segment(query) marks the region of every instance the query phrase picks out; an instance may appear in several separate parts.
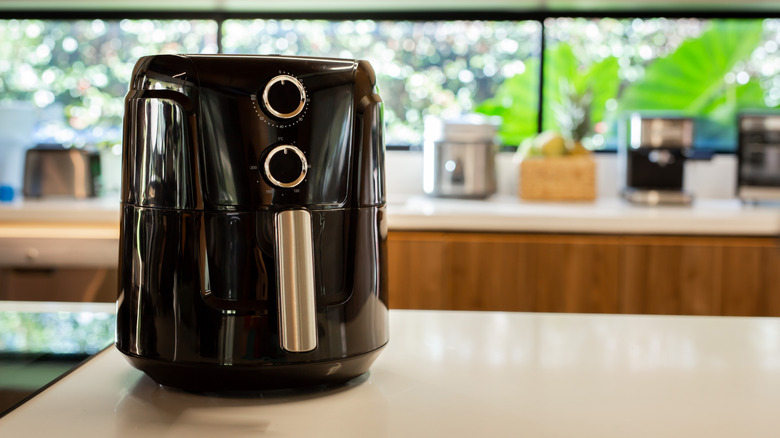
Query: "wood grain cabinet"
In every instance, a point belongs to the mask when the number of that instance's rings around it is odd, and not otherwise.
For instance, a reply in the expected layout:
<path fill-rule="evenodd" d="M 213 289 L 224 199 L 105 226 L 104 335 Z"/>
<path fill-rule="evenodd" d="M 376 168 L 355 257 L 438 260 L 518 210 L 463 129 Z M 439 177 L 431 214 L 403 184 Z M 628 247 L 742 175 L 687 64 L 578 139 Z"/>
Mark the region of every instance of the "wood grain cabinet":
<path fill-rule="evenodd" d="M 466 233 L 403 232 L 390 232 L 388 249 L 390 301 L 391 308 L 602 313 L 688 314 L 699 315 L 780 315 L 780 250 L 774 238 L 667 237 Z"/>
<path fill-rule="evenodd" d="M 390 232 L 389 237 L 388 255 L 390 278 L 390 306 L 396 308 L 463 310 L 489 310 L 612 313 L 619 311 L 618 274 L 620 250 L 619 239 L 606 237 L 462 233 Z"/>

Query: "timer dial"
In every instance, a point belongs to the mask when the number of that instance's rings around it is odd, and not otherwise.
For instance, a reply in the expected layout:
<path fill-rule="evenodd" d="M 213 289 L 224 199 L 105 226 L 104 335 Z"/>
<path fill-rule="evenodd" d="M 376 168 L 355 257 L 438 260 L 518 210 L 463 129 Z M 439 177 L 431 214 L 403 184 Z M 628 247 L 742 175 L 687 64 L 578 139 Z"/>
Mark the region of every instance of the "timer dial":
<path fill-rule="evenodd" d="M 263 105 L 270 114 L 280 119 L 289 119 L 295 117 L 304 110 L 306 102 L 306 90 L 298 79 L 290 75 L 284 74 L 280 74 L 271 79 L 266 85 L 263 91 L 262 96 Z"/>
<path fill-rule="evenodd" d="M 290 145 L 280 145 L 273 148 L 268 154 L 265 159 L 264 168 L 265 175 L 272 184 L 278 187 L 285 188 L 291 188 L 300 184 L 306 176 L 308 169 L 307 159 L 301 150 L 294 146 Z"/>

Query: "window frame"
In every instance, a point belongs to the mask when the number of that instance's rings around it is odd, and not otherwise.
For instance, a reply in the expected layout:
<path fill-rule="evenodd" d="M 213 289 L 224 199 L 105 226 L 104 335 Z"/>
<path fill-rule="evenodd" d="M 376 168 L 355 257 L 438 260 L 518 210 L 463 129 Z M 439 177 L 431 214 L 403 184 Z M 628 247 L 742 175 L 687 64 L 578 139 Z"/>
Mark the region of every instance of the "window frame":
<path fill-rule="evenodd" d="M 423 22 L 428 21 L 538 21 L 540 31 L 538 101 L 537 132 L 541 132 L 543 125 L 544 104 L 545 32 L 545 19 L 574 18 L 597 19 L 601 18 L 624 19 L 643 19 L 658 18 L 681 19 L 780 19 L 780 10 L 756 9 L 733 10 L 728 8 L 713 10 L 682 7 L 678 9 L 653 8 L 627 11 L 619 9 L 587 10 L 572 9 L 528 10 L 477 9 L 465 10 L 405 10 L 383 11 L 368 10 L 322 11 L 218 11 L 200 10 L 182 11 L 152 10 L 146 11 L 117 9 L 113 10 L 85 9 L 79 10 L 57 9 L 38 10 L 32 9 L 6 10 L 0 9 L 0 20 L 21 19 L 60 20 L 111 20 L 134 19 L 181 20 L 214 20 L 217 25 L 217 53 L 223 53 L 222 32 L 224 22 L 231 19 L 244 20 L 260 19 L 273 20 L 331 20 L 338 21 L 359 20 Z M 387 145 L 388 150 L 419 150 L 421 146 L 407 146 Z M 736 147 L 732 150 L 715 150 L 716 154 L 736 155 Z M 599 150 L 598 153 L 615 154 L 616 150 Z M 503 146 L 504 151 L 516 150 L 514 146 Z"/>

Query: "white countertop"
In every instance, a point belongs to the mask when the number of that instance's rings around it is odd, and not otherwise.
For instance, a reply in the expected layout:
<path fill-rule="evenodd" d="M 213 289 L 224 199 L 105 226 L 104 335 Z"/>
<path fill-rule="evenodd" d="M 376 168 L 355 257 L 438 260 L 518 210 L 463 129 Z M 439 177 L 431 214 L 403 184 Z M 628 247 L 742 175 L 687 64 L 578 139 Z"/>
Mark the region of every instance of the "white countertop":
<path fill-rule="evenodd" d="M 47 266 L 68 267 L 115 267 L 119 248 L 119 199 L 96 198 L 85 200 L 60 199 L 50 200 L 21 200 L 10 203 L 0 203 L 0 266 L 28 267 Z"/>
<path fill-rule="evenodd" d="M 18 199 L 9 203 L 0 203 L 0 224 L 11 222 L 56 222 L 65 224 L 74 223 L 110 223 L 118 226 L 120 215 L 120 205 L 119 194 L 109 197 L 82 199 L 62 198 L 36 199 Z"/>
<path fill-rule="evenodd" d="M 325 390 L 270 392 L 239 398 L 205 396 L 161 388 L 127 363 L 112 347 L 0 420 L 0 436 L 121 437 L 392 437 L 708 437 L 777 437 L 780 430 L 780 418 L 776 411 L 780 403 L 780 318 L 744 318 L 409 311 L 392 310 L 390 343 L 368 374 L 342 387 Z"/>
<path fill-rule="evenodd" d="M 780 235 L 780 206 L 755 206 L 743 205 L 738 199 L 697 199 L 691 206 L 649 206 L 633 205 L 621 199 L 613 198 L 600 198 L 593 202 L 526 202 L 510 196 L 494 196 L 484 200 L 440 199 L 414 195 L 400 204 L 391 204 L 388 209 L 389 229 L 397 230 L 535 232 L 563 233 L 708 235 L 730 235 L 745 236 Z"/>

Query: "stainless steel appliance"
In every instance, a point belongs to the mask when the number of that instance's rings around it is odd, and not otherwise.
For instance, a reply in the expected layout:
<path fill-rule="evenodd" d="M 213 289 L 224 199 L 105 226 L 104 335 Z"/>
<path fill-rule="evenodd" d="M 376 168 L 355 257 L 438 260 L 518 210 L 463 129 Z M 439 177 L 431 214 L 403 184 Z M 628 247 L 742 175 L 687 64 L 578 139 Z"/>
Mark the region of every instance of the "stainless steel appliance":
<path fill-rule="evenodd" d="M 497 120 L 477 115 L 469 115 L 457 119 L 441 121 L 433 119 L 426 120 L 424 152 L 424 192 L 430 196 L 459 198 L 486 198 L 496 192 L 496 175 L 495 164 Z"/>
<path fill-rule="evenodd" d="M 738 195 L 742 200 L 754 202 L 769 201 L 780 201 L 780 114 L 741 114 L 738 118 L 739 139 L 738 144 L 738 166 L 737 189 Z"/>
<path fill-rule="evenodd" d="M 42 144 L 27 150 L 24 169 L 23 194 L 27 197 L 40 197 L 55 196 L 79 198 L 95 197 L 97 193 L 97 182 L 100 175 L 100 161 L 99 156 L 96 152 L 75 148 L 66 148 L 59 144 Z"/>
<path fill-rule="evenodd" d="M 694 122 L 692 118 L 646 116 L 639 114 L 633 114 L 630 119 L 629 131 L 626 144 L 619 147 L 621 167 L 625 177 L 625 185 L 622 191 L 623 197 L 631 202 L 641 204 L 690 204 L 693 196 L 683 190 L 685 160 L 690 156 L 693 143 Z"/>
<path fill-rule="evenodd" d="M 366 372 L 388 340 L 386 276 L 386 228 L 382 102 L 377 92 L 374 71 L 366 61 L 273 56 L 164 55 L 141 58 L 135 67 L 125 109 L 117 333 L 117 348 L 137 367 L 161 384 L 196 391 L 228 391 L 257 390 L 345 381 Z"/>

